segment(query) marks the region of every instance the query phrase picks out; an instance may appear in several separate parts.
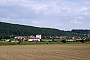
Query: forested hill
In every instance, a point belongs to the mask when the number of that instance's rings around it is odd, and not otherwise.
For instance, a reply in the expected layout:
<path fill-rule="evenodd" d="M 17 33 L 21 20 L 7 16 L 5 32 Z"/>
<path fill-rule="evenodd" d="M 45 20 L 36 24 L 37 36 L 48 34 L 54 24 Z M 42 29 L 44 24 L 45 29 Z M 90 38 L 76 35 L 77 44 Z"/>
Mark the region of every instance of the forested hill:
<path fill-rule="evenodd" d="M 32 26 L 28 26 L 24 25 L 14 24 L 2 22 L 0 22 L 0 36 L 5 36 L 6 35 L 11 36 L 9 35 L 22 36 L 27 36 L 32 35 L 41 34 L 43 36 L 63 36 L 72 35 L 70 36 L 77 35 L 85 35 L 86 33 L 86 36 L 89 32 L 89 30 L 78 30 L 72 29 L 74 30 L 68 31 L 61 30 L 50 28 L 41 28 Z"/>
<path fill-rule="evenodd" d="M 52 36 L 59 35 L 63 35 L 62 31 L 63 33 L 63 31 L 57 29 L 47 28 L 41 28 L 32 26 L 28 26 L 24 25 L 14 24 L 2 22 L 0 22 L 0 35 L 19 35 L 17 36 L 24 35 L 22 36 L 33 35 L 40 34 L 44 36 Z"/>

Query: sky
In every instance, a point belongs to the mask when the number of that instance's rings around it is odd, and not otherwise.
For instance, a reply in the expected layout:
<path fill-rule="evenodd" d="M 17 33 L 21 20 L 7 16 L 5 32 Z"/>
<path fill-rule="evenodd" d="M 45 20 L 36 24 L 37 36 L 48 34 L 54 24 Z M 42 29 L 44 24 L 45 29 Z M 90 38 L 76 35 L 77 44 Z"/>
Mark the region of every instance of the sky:
<path fill-rule="evenodd" d="M 19 24 L 33 26 L 38 27 L 53 28 L 63 30 L 79 29 L 90 29 L 90 0 L 0 0 L 0 22 L 6 22 L 15 24 Z"/>

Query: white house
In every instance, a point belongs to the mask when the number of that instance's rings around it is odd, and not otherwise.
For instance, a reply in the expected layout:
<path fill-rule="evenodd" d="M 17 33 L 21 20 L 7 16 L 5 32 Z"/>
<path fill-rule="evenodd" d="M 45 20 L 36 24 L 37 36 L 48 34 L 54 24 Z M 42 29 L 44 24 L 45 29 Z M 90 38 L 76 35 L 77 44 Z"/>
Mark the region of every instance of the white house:
<path fill-rule="evenodd" d="M 36 39 L 37 38 L 41 39 L 41 35 L 36 35 Z"/>
<path fill-rule="evenodd" d="M 29 36 L 28 39 L 29 43 L 30 41 L 35 42 L 39 42 L 41 39 L 41 35 L 36 35 L 36 37 L 33 37 Z"/>

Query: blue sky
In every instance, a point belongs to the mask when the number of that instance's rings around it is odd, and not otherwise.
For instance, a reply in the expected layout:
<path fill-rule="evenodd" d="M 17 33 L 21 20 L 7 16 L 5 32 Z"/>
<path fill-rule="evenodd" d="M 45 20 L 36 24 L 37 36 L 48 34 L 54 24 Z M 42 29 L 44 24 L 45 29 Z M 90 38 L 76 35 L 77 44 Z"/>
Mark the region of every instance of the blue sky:
<path fill-rule="evenodd" d="M 1 22 L 5 22 L 17 24 L 27 25 L 39 27 L 43 27 L 54 28 L 62 30 L 80 29 L 90 29 L 90 0 L 0 0 L 0 20 Z"/>

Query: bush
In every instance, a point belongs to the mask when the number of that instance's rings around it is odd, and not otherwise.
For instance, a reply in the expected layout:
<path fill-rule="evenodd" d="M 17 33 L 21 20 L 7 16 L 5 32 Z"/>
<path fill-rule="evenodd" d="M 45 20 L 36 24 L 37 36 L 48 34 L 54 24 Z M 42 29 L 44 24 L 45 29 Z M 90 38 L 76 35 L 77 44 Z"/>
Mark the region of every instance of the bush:
<path fill-rule="evenodd" d="M 63 39 L 62 42 L 65 43 L 66 43 L 66 39 Z"/>
<path fill-rule="evenodd" d="M 85 43 L 84 39 L 83 41 L 82 39 L 82 43 Z"/>
<path fill-rule="evenodd" d="M 54 38 L 52 38 L 52 42 L 54 42 Z"/>
<path fill-rule="evenodd" d="M 11 40 L 8 41 L 11 42 Z"/>

